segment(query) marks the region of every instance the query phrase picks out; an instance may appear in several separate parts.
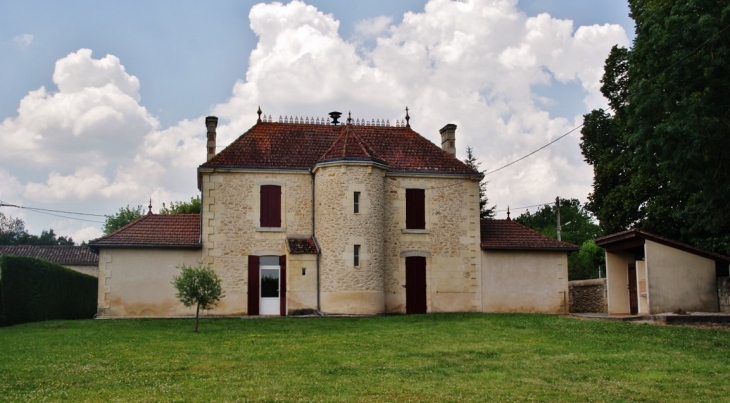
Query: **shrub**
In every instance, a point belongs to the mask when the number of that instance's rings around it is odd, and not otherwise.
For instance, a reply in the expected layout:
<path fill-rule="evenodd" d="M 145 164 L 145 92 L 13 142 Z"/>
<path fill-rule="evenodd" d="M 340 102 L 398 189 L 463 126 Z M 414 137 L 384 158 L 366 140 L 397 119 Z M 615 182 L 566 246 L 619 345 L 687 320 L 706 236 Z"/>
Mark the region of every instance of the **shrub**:
<path fill-rule="evenodd" d="M 59 319 L 84 319 L 93 318 L 96 308 L 98 281 L 95 277 L 80 273 L 51 262 L 41 259 L 5 255 L 0 260 L 1 295 L 2 299 L 0 317 L 3 317 L 4 326 L 28 322 Z"/>

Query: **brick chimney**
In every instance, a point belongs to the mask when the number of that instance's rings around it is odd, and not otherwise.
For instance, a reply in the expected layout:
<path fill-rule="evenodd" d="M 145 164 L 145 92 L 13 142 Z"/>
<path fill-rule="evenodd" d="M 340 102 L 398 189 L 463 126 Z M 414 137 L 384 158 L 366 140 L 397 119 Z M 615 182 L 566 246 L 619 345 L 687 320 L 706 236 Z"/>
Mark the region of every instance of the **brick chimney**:
<path fill-rule="evenodd" d="M 457 126 L 454 124 L 446 124 L 440 131 L 442 141 L 441 143 L 442 149 L 454 157 L 456 155 L 455 140 L 455 133 Z"/>
<path fill-rule="evenodd" d="M 207 160 L 205 161 L 210 161 L 214 157 L 216 153 L 216 129 L 218 121 L 218 118 L 214 116 L 208 116 L 205 120 L 207 131 Z"/>

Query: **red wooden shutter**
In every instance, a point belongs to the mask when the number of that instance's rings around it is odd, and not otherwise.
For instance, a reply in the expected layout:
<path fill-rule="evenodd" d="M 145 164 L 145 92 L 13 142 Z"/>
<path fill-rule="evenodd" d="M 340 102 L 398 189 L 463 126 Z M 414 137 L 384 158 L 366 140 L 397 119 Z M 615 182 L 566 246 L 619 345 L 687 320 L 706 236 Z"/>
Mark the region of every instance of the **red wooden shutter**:
<path fill-rule="evenodd" d="M 248 315 L 259 315 L 259 276 L 260 268 L 258 256 L 249 255 L 248 258 Z"/>
<path fill-rule="evenodd" d="M 425 189 L 406 189 L 406 229 L 425 229 Z"/>
<path fill-rule="evenodd" d="M 286 281 L 287 277 L 286 270 L 286 256 L 282 255 L 279 259 L 280 271 L 280 290 L 279 294 L 280 302 L 280 316 L 287 316 L 286 304 L 287 300 L 286 293 Z"/>
<path fill-rule="evenodd" d="M 281 187 L 276 185 L 263 185 L 260 189 L 260 227 L 281 227 Z"/>

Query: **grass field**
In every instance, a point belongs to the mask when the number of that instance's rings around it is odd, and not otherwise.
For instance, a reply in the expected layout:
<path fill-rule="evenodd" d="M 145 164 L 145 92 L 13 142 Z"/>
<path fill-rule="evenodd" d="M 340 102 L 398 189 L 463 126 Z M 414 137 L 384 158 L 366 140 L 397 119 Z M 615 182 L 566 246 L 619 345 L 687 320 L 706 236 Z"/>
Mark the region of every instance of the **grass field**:
<path fill-rule="evenodd" d="M 202 319 L 200 334 L 192 333 L 193 320 L 128 320 L 54 321 L 0 328 L 0 401 L 435 401 L 515 401 L 718 402 L 730 400 L 730 330 L 580 320 L 557 316 L 519 315 L 453 314 L 346 318 Z"/>

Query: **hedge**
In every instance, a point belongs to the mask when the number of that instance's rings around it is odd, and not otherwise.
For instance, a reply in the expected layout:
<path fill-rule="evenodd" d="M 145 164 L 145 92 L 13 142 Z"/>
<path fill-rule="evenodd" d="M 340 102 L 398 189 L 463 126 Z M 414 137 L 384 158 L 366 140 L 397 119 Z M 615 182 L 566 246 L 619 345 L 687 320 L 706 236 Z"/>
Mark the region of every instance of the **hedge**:
<path fill-rule="evenodd" d="M 92 319 L 96 312 L 98 281 L 95 277 L 81 273 L 42 259 L 5 255 L 0 258 L 0 318 L 2 326 L 30 322 L 59 319 Z"/>

